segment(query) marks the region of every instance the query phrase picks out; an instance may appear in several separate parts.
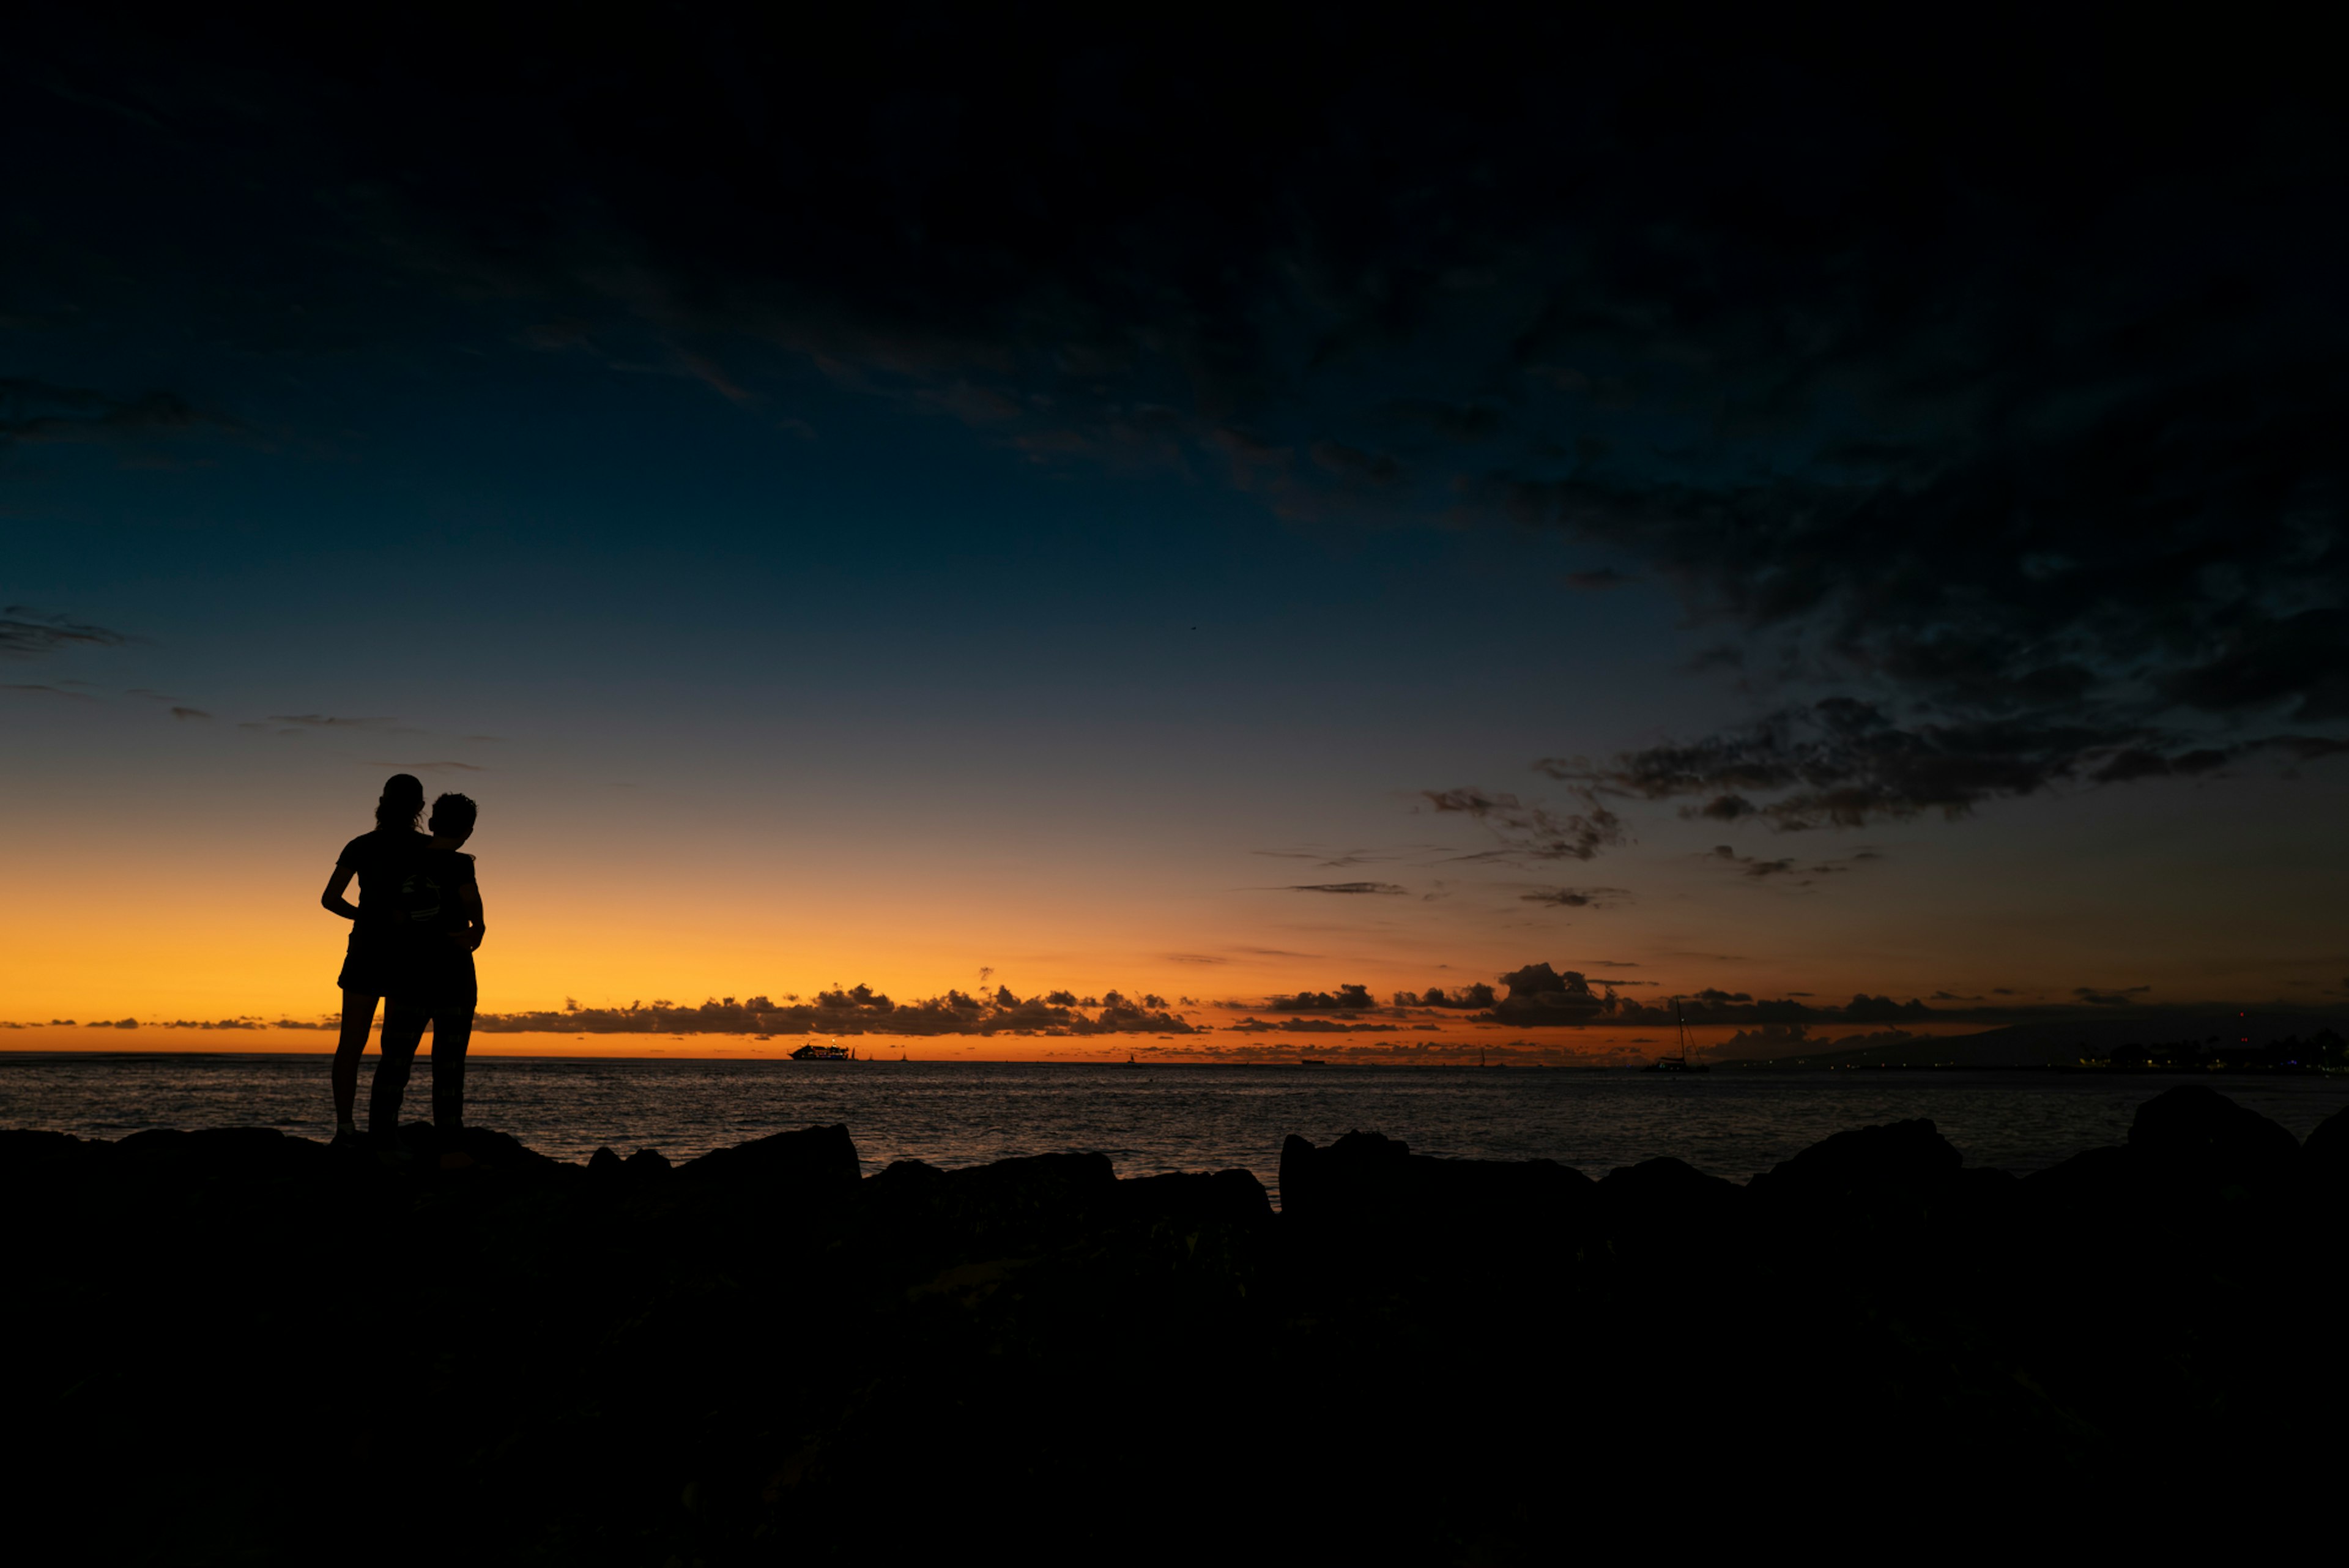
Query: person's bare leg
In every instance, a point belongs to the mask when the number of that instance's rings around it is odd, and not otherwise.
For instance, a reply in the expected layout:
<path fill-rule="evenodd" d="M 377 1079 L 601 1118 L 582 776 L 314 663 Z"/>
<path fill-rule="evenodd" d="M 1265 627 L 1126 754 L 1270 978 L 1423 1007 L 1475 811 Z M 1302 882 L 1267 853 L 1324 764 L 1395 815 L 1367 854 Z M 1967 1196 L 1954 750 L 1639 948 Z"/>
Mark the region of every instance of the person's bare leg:
<path fill-rule="evenodd" d="M 398 1147 L 399 1117 L 416 1053 L 428 1020 L 427 1014 L 414 1009 L 387 1005 L 378 1050 L 378 1058 L 371 1086 L 368 1139 L 380 1150 L 388 1152 Z"/>
<path fill-rule="evenodd" d="M 463 1148 L 463 1098 L 465 1062 L 472 1023 L 472 1008 L 444 1006 L 434 1017 L 431 1057 L 436 1146 L 441 1150 L 440 1164 L 442 1169 L 463 1168 L 476 1163 Z"/>
<path fill-rule="evenodd" d="M 364 1053 L 378 1001 L 377 997 L 346 991 L 340 1033 L 332 1069 L 332 1081 L 337 1137 L 347 1131 L 356 1134 L 355 1106 L 360 1058 Z"/>

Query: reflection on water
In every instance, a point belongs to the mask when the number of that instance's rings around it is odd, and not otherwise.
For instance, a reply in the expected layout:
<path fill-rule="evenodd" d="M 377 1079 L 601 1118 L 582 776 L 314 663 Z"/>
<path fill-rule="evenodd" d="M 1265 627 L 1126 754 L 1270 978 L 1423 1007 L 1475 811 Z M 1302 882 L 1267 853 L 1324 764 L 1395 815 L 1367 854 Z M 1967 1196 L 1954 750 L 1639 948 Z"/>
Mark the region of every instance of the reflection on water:
<path fill-rule="evenodd" d="M 572 1060 L 474 1056 L 468 1076 L 470 1118 L 561 1158 L 582 1159 L 597 1147 L 658 1148 L 673 1160 L 807 1124 L 846 1123 L 870 1173 L 900 1158 L 957 1167 L 1018 1154 L 1090 1149 L 1108 1154 L 1121 1175 L 1244 1166 L 1274 1186 L 1281 1138 L 1292 1131 L 1321 1143 L 1354 1127 L 1405 1137 L 1416 1151 L 1451 1157 L 1559 1159 L 1595 1175 L 1655 1155 L 1673 1155 L 1711 1172 L 1743 1180 L 1840 1129 L 1917 1116 L 1931 1117 L 1972 1164 L 2035 1170 L 2085 1147 L 2123 1141 L 2136 1106 L 2181 1078 L 2029 1073 L 1714 1074 L 1667 1079 L 1630 1072 L 1321 1067 L 1092 1066 L 1006 1064 Z M 112 1138 L 151 1127 L 267 1126 L 320 1139 L 331 1134 L 326 1056 L 0 1054 L 0 1125 Z M 2302 1136 L 2349 1099 L 2349 1080 L 2197 1077 Z M 415 1094 L 429 1095 L 420 1061 Z"/>

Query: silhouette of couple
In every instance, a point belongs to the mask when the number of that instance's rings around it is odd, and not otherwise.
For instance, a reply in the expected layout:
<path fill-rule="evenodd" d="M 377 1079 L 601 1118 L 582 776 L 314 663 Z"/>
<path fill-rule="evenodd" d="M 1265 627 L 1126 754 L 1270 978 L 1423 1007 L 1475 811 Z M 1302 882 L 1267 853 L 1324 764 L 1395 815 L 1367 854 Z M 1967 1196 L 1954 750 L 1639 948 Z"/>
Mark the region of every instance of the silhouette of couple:
<path fill-rule="evenodd" d="M 326 909 L 354 922 L 340 977 L 345 1006 L 332 1074 L 338 1144 L 358 1140 L 354 1116 L 359 1064 L 379 1001 L 385 1004 L 379 1058 L 370 1094 L 367 1137 L 387 1158 L 401 1158 L 397 1139 L 401 1105 L 425 1025 L 431 1024 L 434 1141 L 443 1168 L 471 1164 L 462 1147 L 464 1064 L 478 997 L 473 955 L 486 931 L 472 857 L 460 852 L 476 824 L 476 803 L 461 794 L 443 794 L 434 802 L 428 834 L 416 826 L 425 806 L 423 785 L 415 776 L 400 773 L 388 780 L 375 811 L 377 827 L 345 846 L 320 901 Z M 343 896 L 356 878 L 360 895 L 356 906 Z"/>

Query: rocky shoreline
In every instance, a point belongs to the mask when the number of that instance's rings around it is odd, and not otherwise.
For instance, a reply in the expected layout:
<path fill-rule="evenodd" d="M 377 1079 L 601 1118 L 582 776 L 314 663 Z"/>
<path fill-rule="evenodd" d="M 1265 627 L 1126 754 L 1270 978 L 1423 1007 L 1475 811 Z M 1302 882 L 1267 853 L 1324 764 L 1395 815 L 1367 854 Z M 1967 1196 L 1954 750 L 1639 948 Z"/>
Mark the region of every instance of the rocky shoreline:
<path fill-rule="evenodd" d="M 2122 1147 L 2089 1150 L 2028 1178 L 1970 1168 L 1927 1121 L 1842 1132 L 1742 1187 L 1659 1158 L 1594 1179 L 1561 1164 L 1434 1160 L 1372 1132 L 1283 1148 L 1279 1213 L 1247 1171 L 1118 1179 L 1102 1155 L 1049 1155 L 946 1172 L 909 1160 L 863 1179 L 848 1128 L 809 1127 L 672 1166 L 651 1151 L 564 1165 L 486 1129 L 467 1135 L 472 1168 L 443 1172 L 420 1126 L 403 1166 L 263 1130 L 157 1131 L 109 1142 L 0 1131 L 13 1233 L 6 1327 L 22 1354 L 11 1422 L 29 1441 L 5 1482 L 18 1532 L 121 1562 L 452 1561 L 683 1564 L 1007 1554 L 1040 1561 L 1174 1556 L 1504 1562 L 1545 1560 L 1601 1500 L 1667 1488 L 1680 1531 L 1731 1530 L 1733 1500 L 1864 1471 L 1949 1488 L 2098 1490 L 2196 1456 L 2268 1453 L 2345 1390 L 2323 1345 L 2348 1280 L 2349 1112 L 2301 1141 L 2206 1087 L 2149 1099 Z"/>

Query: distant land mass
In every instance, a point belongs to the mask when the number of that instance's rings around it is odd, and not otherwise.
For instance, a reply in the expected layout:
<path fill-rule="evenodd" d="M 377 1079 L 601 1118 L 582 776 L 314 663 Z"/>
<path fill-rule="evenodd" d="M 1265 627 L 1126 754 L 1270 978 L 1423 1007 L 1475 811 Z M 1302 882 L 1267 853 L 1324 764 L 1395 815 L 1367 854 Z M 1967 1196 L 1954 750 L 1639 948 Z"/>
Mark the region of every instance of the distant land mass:
<path fill-rule="evenodd" d="M 1766 1057 L 1715 1057 L 1726 1065 L 1775 1068 L 1880 1066 L 2047 1067 L 2078 1065 L 2084 1058 L 2102 1058 L 2122 1046 L 2175 1044 L 2209 1041 L 2261 1045 L 2295 1036 L 2306 1037 L 2324 1029 L 2344 1030 L 2344 1021 L 2336 1015 L 2274 1011 L 2234 1012 L 2147 1010 L 2123 1017 L 2035 1021 L 1962 1035 L 1917 1036 L 1897 1040 L 1876 1034 L 1866 1046 L 1846 1047 L 1842 1042 L 1821 1042 L 1827 1049 Z"/>

